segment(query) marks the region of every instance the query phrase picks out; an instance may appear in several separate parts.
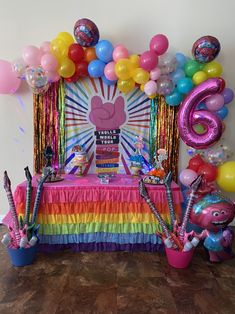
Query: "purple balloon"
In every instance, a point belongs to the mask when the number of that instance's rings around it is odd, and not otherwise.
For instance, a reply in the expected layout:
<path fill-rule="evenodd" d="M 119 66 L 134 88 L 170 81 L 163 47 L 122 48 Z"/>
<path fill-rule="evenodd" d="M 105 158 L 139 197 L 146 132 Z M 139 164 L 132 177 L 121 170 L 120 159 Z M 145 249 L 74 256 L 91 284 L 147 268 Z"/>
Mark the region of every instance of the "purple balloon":
<path fill-rule="evenodd" d="M 224 89 L 225 83 L 222 78 L 212 78 L 205 81 L 194 88 L 188 95 L 182 103 L 178 115 L 178 124 L 180 135 L 182 139 L 188 146 L 199 149 L 204 149 L 209 147 L 219 140 L 222 134 L 223 129 L 221 120 L 213 113 L 206 110 L 196 110 L 197 105 L 205 100 L 209 97 L 215 94 L 219 93 Z M 195 124 L 201 124 L 205 127 L 206 131 L 205 133 L 201 134 L 196 133 L 192 126 Z"/>
<path fill-rule="evenodd" d="M 208 110 L 212 111 L 216 111 L 220 109 L 224 106 L 224 99 L 222 95 L 220 94 L 215 94 L 207 98 L 205 104 L 206 102 L 206 106 Z"/>
<path fill-rule="evenodd" d="M 227 104 L 231 102 L 234 98 L 234 94 L 233 90 L 229 88 L 225 88 L 222 93 L 221 93 L 224 98 L 224 104 Z"/>

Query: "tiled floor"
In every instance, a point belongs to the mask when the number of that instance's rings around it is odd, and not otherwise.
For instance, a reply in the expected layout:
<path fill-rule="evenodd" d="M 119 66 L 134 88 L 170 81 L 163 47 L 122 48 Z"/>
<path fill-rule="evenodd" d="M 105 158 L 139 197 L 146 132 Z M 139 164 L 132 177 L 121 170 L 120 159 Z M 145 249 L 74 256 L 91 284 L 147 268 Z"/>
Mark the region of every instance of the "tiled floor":
<path fill-rule="evenodd" d="M 159 313 L 167 313 L 171 314 L 178 313 L 226 313 L 231 314 L 235 313 L 235 258 L 222 264 L 211 264 L 206 261 L 206 255 L 203 248 L 197 248 L 191 267 L 183 270 L 177 270 L 168 266 L 164 253 L 131 253 L 127 252 L 97 253 L 75 253 L 67 251 L 52 253 L 38 253 L 37 258 L 34 264 L 23 268 L 10 266 L 9 260 L 6 249 L 0 244 L 0 314 L 23 313 L 43 313 L 47 314 L 60 313 L 127 313 L 135 314 L 144 313 L 150 314 Z M 4 228 L 0 226 L 0 234 L 3 234 Z"/>

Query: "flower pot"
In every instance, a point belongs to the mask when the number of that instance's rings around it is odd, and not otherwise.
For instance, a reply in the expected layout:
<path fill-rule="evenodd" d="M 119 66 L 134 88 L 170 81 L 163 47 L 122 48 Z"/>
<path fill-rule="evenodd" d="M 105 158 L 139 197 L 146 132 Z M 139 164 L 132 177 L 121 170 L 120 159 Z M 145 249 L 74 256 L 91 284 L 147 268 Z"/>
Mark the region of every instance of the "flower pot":
<path fill-rule="evenodd" d="M 194 251 L 194 248 L 189 251 L 184 252 L 180 251 L 179 251 L 165 247 L 166 254 L 169 265 L 175 268 L 181 268 L 179 269 L 187 268 L 189 265 L 192 259 Z"/>
<path fill-rule="evenodd" d="M 9 256 L 10 256 L 11 262 L 13 266 L 24 266 L 32 264 L 36 256 L 37 251 L 38 247 L 38 244 L 35 245 L 29 248 L 23 248 L 17 249 L 11 248 L 7 248 Z"/>

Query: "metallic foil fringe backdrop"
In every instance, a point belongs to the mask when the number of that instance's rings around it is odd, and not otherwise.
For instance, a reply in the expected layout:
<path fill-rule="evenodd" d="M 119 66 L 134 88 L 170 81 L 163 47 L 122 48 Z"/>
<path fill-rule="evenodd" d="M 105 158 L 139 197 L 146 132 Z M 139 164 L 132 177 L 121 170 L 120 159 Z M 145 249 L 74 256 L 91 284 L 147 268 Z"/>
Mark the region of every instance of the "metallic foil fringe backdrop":
<path fill-rule="evenodd" d="M 52 163 L 54 168 L 60 171 L 64 163 L 64 150 L 65 144 L 64 121 L 64 92 L 63 81 L 58 81 L 60 82 L 52 83 L 46 94 L 38 95 L 34 94 L 33 98 L 34 108 L 34 170 L 36 173 L 40 173 L 44 165 L 45 165 L 44 150 L 47 145 L 51 145 L 54 152 Z"/>
<path fill-rule="evenodd" d="M 166 104 L 164 96 L 159 96 L 155 99 L 156 113 L 156 152 L 160 148 L 166 149 L 168 153 L 168 160 L 163 161 L 163 165 L 166 171 L 167 172 L 172 171 L 173 175 L 173 180 L 177 182 L 178 174 L 179 147 L 180 140 L 179 131 L 177 125 L 177 114 L 179 106 L 176 107 L 170 106 Z"/>

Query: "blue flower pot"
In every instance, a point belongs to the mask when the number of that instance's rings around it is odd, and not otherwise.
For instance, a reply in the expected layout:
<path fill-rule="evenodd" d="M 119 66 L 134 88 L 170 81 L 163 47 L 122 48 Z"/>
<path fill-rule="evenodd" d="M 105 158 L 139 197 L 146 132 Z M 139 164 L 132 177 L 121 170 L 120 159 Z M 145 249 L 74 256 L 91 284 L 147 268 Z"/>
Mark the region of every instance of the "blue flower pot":
<path fill-rule="evenodd" d="M 32 264 L 36 256 L 37 251 L 38 247 L 38 244 L 35 245 L 29 248 L 24 248 L 18 249 L 8 248 L 8 253 L 10 257 L 12 265 L 17 267 L 24 266 Z"/>

